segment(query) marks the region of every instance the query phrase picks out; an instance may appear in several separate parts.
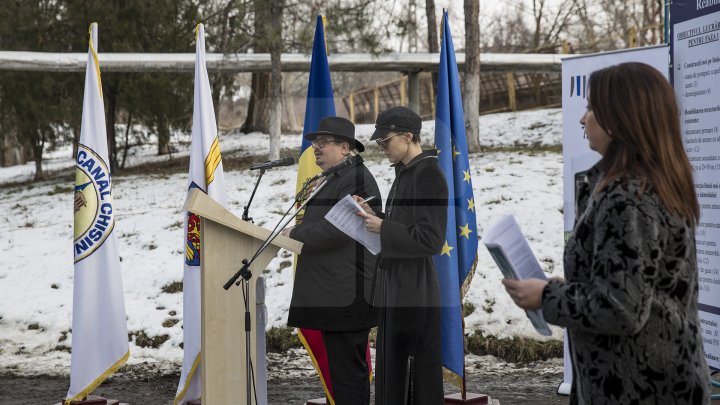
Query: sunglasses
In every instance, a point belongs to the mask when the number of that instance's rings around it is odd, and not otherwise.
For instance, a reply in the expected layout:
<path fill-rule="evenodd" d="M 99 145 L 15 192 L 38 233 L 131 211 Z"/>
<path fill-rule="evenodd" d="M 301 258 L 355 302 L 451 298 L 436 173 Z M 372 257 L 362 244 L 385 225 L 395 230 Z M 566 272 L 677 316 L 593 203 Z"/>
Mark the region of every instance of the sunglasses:
<path fill-rule="evenodd" d="M 375 141 L 380 148 L 385 149 L 386 149 L 389 143 L 390 139 L 394 137 L 395 136 L 400 135 L 400 133 L 395 133 L 391 135 L 381 139 L 376 139 Z"/>
<path fill-rule="evenodd" d="M 325 147 L 328 143 L 331 143 L 338 144 L 342 142 L 334 139 L 330 139 L 322 138 L 321 139 L 315 138 L 315 139 L 311 141 L 311 146 L 321 149 Z"/>

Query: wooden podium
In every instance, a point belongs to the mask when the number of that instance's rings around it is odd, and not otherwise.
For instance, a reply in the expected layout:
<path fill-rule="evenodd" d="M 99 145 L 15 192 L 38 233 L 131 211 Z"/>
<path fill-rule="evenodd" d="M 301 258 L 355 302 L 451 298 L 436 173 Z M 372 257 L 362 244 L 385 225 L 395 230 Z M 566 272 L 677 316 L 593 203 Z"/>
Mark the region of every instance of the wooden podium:
<path fill-rule="evenodd" d="M 271 232 L 266 229 L 240 219 L 201 191 L 194 189 L 189 192 L 184 208 L 201 218 L 201 298 L 202 306 L 201 365 L 202 403 L 207 405 L 226 404 L 246 404 L 247 382 L 244 317 L 245 311 L 242 288 L 234 285 L 227 291 L 222 287 L 242 266 L 242 259 L 250 259 Z M 257 367 L 256 351 L 255 286 L 256 279 L 282 247 L 296 254 L 301 252 L 302 243 L 279 235 L 251 265 L 249 308 L 252 328 L 250 352 L 253 366 Z"/>

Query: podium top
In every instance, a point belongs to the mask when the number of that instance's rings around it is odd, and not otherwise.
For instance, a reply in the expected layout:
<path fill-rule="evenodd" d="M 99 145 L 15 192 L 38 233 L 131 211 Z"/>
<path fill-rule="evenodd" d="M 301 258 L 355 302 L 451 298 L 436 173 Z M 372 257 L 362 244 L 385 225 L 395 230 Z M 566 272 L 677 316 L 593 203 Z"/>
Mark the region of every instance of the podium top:
<path fill-rule="evenodd" d="M 204 218 L 238 231 L 263 241 L 271 234 L 271 231 L 243 220 L 236 216 L 200 190 L 194 188 L 189 191 L 184 205 L 184 209 Z M 302 243 L 296 240 L 280 235 L 275 238 L 271 244 L 290 251 L 294 253 L 299 254 L 302 248 Z"/>

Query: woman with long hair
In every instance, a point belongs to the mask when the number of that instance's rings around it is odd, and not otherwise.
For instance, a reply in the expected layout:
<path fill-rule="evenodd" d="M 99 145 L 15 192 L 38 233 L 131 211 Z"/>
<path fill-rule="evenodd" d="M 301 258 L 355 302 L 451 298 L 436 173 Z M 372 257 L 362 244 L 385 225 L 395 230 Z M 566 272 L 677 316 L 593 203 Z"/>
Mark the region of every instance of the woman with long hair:
<path fill-rule="evenodd" d="M 699 218 L 699 207 L 693 184 L 692 168 L 682 143 L 678 108 L 673 88 L 657 70 L 643 63 L 624 63 L 593 72 L 589 80 L 588 107 L 580 122 L 584 125 L 590 148 L 602 155 L 602 159 L 589 171 L 577 191 L 575 226 L 565 248 L 564 259 L 565 280 L 504 280 L 503 284 L 515 303 L 523 309 L 541 309 L 548 322 L 567 328 L 574 374 L 570 403 L 636 403 L 709 404 L 709 372 L 704 355 L 698 311 L 698 276 L 696 263 L 695 228 Z"/>

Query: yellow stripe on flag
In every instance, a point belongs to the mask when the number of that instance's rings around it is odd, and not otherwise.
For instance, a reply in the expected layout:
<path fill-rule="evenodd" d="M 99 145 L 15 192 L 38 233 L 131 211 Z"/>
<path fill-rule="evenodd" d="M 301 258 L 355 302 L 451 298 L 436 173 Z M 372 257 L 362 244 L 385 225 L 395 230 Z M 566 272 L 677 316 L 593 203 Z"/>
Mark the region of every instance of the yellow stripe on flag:
<path fill-rule="evenodd" d="M 97 76 L 99 92 L 102 99 L 103 94 L 102 92 L 101 75 L 99 67 L 99 62 L 98 57 L 92 38 L 92 32 L 93 26 L 98 24 L 95 22 L 90 25 L 89 32 L 90 39 L 89 40 L 89 45 L 94 60 L 94 64 Z"/>
<path fill-rule="evenodd" d="M 184 387 L 174 400 L 173 404 L 176 405 L 180 402 L 185 395 L 191 381 L 195 374 L 200 363 L 201 358 L 201 354 L 198 354 L 196 358 L 186 379 Z"/>
<path fill-rule="evenodd" d="M 330 393 L 319 365 L 318 364 L 310 345 L 307 341 L 300 328 L 297 329 L 298 336 L 301 342 L 305 348 L 309 355 L 319 377 L 326 395 L 326 399 L 331 403 L 328 405 L 336 405 L 333 397 Z"/>
<path fill-rule="evenodd" d="M 121 367 L 126 363 L 129 358 L 130 354 L 129 349 L 122 358 L 121 358 L 113 365 L 93 381 L 84 389 L 82 391 L 71 398 L 68 398 L 63 401 L 64 405 L 70 405 L 72 401 L 79 401 L 84 399 L 109 377 L 117 371 Z"/>
<path fill-rule="evenodd" d="M 214 179 L 215 175 L 215 171 L 221 162 L 221 155 L 219 145 L 219 140 L 216 135 L 210 150 L 205 160 L 205 170 L 206 188 L 210 185 Z"/>

